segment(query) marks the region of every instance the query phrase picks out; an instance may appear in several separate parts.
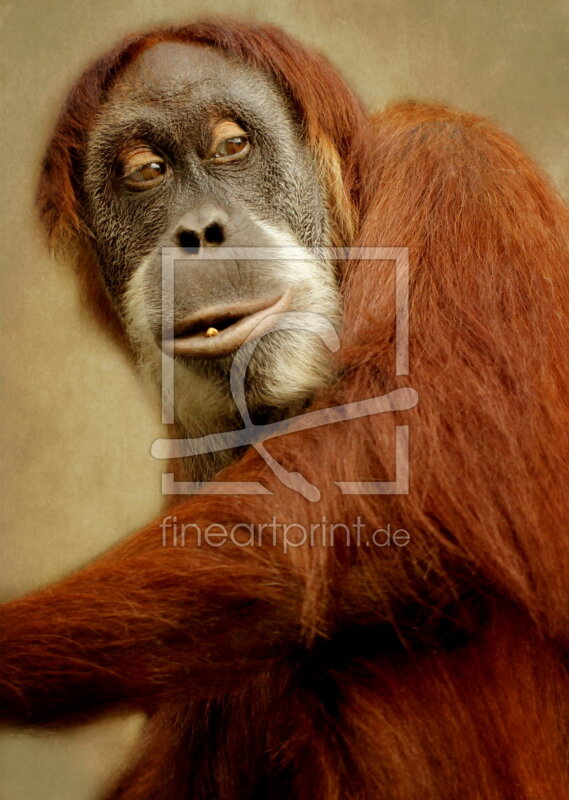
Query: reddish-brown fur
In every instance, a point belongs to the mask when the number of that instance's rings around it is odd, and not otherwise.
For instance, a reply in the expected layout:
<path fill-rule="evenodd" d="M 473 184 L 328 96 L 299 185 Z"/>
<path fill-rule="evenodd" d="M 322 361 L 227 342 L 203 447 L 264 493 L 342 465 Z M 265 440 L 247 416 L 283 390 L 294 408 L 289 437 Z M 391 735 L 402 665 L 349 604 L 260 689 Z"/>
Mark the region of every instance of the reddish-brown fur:
<path fill-rule="evenodd" d="M 270 497 L 196 497 L 174 508 L 180 524 L 285 522 L 366 521 L 370 527 L 406 528 L 412 539 L 405 549 L 319 544 L 283 551 L 282 546 L 199 546 L 189 531 L 184 547 L 163 546 L 160 519 L 85 569 L 54 586 L 2 607 L 5 653 L 0 675 L 0 706 L 5 717 L 37 724 L 104 710 L 113 703 L 150 712 L 145 752 L 113 793 L 113 799 L 256 798 L 311 800 L 541 800 L 568 797 L 569 499 L 569 213 L 546 179 L 512 140 L 485 121 L 438 106 L 400 104 L 365 122 L 357 103 L 329 66 L 274 29 L 206 23 L 134 40 L 87 72 L 76 87 L 53 140 L 40 193 L 42 212 L 53 237 L 83 238 L 76 181 L 84 132 L 97 109 L 101 90 L 139 49 L 166 36 L 206 43 L 243 56 L 273 73 L 301 111 L 314 151 L 323 137 L 340 156 L 346 193 L 357 221 L 354 245 L 410 247 L 410 377 L 395 378 L 393 287 L 387 263 L 352 260 L 342 276 L 346 318 L 339 357 L 343 378 L 314 404 L 321 407 L 375 396 L 408 384 L 420 393 L 416 409 L 346 422 L 273 440 L 267 448 L 288 469 L 298 471 L 321 489 L 321 501 L 312 505 L 280 484 L 254 450 L 223 472 L 223 479 L 260 480 L 275 493 Z M 393 478 L 394 429 L 397 422 L 411 426 L 411 483 L 409 495 L 343 496 L 332 481 Z"/>

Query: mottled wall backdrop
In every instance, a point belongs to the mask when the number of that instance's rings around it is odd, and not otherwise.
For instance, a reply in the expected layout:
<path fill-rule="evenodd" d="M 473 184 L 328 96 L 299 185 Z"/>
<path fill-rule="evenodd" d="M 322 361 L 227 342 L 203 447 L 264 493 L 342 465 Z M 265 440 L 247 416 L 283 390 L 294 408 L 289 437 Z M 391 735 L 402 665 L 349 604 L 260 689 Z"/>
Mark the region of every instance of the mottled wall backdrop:
<path fill-rule="evenodd" d="M 3 375 L 1 429 L 3 461 L 1 529 L 3 599 L 49 582 L 82 564 L 159 512 L 160 466 L 149 456 L 149 445 L 161 432 L 156 401 L 143 392 L 125 358 L 102 335 L 79 304 L 70 269 L 52 262 L 44 248 L 33 207 L 33 191 L 43 147 L 67 88 L 86 64 L 123 34 L 158 23 L 221 13 L 274 22 L 325 53 L 335 63 L 371 108 L 399 98 L 437 99 L 488 115 L 517 137 L 569 195 L 569 7 L 566 0 L 474 0 L 470 2 L 407 0 L 209 0 L 129 0 L 120 4 L 113 0 L 21 0 L 0 3 L 0 60 L 3 78 L 1 172 Z M 97 797 L 129 748 L 139 719 L 113 719 L 63 734 L 24 735 L 8 729 L 0 739 L 0 800 L 84 800 Z"/>

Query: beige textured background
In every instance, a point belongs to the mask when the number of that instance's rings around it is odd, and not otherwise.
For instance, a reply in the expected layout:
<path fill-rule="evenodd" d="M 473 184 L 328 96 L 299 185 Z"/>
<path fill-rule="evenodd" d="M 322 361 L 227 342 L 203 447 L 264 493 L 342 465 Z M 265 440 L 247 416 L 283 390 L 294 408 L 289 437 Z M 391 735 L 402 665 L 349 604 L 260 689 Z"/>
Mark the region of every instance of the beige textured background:
<path fill-rule="evenodd" d="M 405 0 L 286 0 L 273 4 L 259 0 L 213 0 L 190 3 L 179 0 L 90 0 L 20 0 L 0 3 L 0 61 L 2 73 L 1 224 L 3 228 L 1 282 L 3 379 L 0 433 L 3 456 L 1 526 L 2 570 L 1 597 L 8 598 L 48 582 L 75 568 L 152 517 L 160 508 L 159 481 L 161 465 L 152 462 L 148 446 L 160 432 L 156 402 L 142 391 L 126 360 L 98 331 L 78 303 L 72 277 L 64 265 L 52 263 L 44 250 L 32 204 L 34 179 L 47 135 L 66 90 L 81 69 L 122 34 L 156 23 L 226 12 L 249 18 L 274 21 L 327 54 L 371 107 L 379 107 L 391 99 L 406 97 L 443 100 L 492 117 L 524 143 L 526 147 L 569 195 L 569 5 L 566 0 L 473 0 L 469 2 Z M 27 734 L 7 729 L 0 738 L 0 800 L 82 800 L 98 797 L 108 777 L 123 759 L 139 720 L 110 720 L 63 734 Z"/>

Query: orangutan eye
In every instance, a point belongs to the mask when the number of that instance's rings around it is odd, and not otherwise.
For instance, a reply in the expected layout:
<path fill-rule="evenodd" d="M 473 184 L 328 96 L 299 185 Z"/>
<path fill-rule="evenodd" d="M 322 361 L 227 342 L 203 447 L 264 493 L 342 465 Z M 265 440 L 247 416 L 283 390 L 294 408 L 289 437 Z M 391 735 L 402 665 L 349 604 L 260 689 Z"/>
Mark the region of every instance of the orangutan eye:
<path fill-rule="evenodd" d="M 225 139 L 219 143 L 211 157 L 214 161 L 221 160 L 225 161 L 244 156 L 250 150 L 249 138 L 245 135 L 240 135 Z"/>
<path fill-rule="evenodd" d="M 125 183 L 131 188 L 138 190 L 144 190 L 152 188 L 162 182 L 166 174 L 167 167 L 165 162 L 162 159 L 156 158 L 155 159 L 139 166 L 124 176 Z"/>
<path fill-rule="evenodd" d="M 249 136 L 245 130 L 237 123 L 233 120 L 224 119 L 217 122 L 213 125 L 211 132 L 211 143 L 205 158 L 214 165 L 222 164 L 240 159 L 247 155 L 251 147 Z"/>

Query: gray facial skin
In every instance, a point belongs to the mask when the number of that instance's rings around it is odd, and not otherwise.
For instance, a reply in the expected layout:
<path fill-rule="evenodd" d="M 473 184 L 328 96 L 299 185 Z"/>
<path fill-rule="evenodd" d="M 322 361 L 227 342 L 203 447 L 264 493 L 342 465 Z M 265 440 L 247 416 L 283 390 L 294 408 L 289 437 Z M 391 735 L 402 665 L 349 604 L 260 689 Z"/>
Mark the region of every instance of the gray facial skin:
<path fill-rule="evenodd" d="M 303 140 L 295 111 L 269 77 L 208 48 L 180 43 L 160 43 L 145 51 L 119 76 L 90 133 L 83 179 L 86 220 L 94 235 L 102 278 L 128 333 L 142 371 L 154 383 L 160 384 L 162 320 L 162 248 L 174 248 L 175 262 L 174 325 L 183 330 L 185 320 L 200 318 L 204 310 L 254 306 L 285 295 L 287 311 L 315 312 L 338 326 L 339 302 L 333 267 L 326 259 L 306 253 L 304 259 L 252 260 L 238 257 L 203 261 L 200 253 L 235 247 L 317 247 L 329 244 L 327 211 L 312 154 Z M 308 322 L 304 331 L 276 331 L 262 336 L 257 345 L 247 373 L 246 396 L 252 416 L 285 416 L 296 409 L 330 378 L 329 354 L 318 336 L 318 326 Z M 239 424 L 227 379 L 234 352 L 216 352 L 214 343 L 211 357 L 175 351 L 175 407 L 177 422 L 191 436 L 231 429 Z M 212 155 L 224 124 L 245 136 L 236 143 L 244 152 L 227 159 Z M 214 459 L 186 470 L 193 477 L 206 478 L 228 459 Z M 144 173 L 157 176 L 138 187 L 131 172 L 145 163 L 154 164 Z"/>

